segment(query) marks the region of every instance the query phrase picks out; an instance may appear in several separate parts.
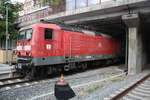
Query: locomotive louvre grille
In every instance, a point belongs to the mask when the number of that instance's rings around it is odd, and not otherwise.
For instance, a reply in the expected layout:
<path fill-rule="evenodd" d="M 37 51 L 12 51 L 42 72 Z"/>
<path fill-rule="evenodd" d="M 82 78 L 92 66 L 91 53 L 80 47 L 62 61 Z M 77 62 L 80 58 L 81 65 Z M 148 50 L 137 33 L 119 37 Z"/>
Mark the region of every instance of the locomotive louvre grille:
<path fill-rule="evenodd" d="M 98 44 L 98 47 L 102 47 L 102 43 L 100 41 Z"/>

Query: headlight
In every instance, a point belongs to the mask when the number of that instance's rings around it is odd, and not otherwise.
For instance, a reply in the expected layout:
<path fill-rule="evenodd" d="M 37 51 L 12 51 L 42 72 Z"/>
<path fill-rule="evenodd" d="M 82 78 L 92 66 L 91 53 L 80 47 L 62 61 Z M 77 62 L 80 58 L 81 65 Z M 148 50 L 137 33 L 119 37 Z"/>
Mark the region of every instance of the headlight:
<path fill-rule="evenodd" d="M 27 45 L 29 46 L 24 46 L 24 50 L 29 50 L 27 51 L 31 50 L 31 46 Z"/>
<path fill-rule="evenodd" d="M 18 50 L 22 50 L 22 46 L 17 46 L 16 50 L 17 49 Z"/>

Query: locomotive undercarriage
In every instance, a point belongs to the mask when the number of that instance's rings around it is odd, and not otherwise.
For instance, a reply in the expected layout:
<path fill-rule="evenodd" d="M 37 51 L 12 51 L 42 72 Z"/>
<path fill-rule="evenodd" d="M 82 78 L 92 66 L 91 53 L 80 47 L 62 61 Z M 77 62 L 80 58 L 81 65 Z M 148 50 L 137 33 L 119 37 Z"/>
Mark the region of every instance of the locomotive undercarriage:
<path fill-rule="evenodd" d="M 49 75 L 51 76 L 53 74 L 59 73 L 63 73 L 67 71 L 69 71 L 75 69 L 80 69 L 85 70 L 87 67 L 87 62 L 84 62 L 80 63 L 70 63 L 64 64 L 54 65 L 38 66 L 25 66 L 21 69 L 18 69 L 19 72 L 23 74 L 22 75 L 26 76 L 24 77 L 31 80 L 34 79 L 38 79 L 46 77 Z"/>
<path fill-rule="evenodd" d="M 37 65 L 35 66 L 33 61 L 32 63 L 32 58 L 30 57 L 26 58 L 28 57 L 19 57 L 17 66 L 16 67 L 17 71 L 21 72 L 27 79 L 37 79 L 45 77 L 49 75 L 50 76 L 55 73 L 60 73 L 71 70 L 76 69 L 82 70 L 86 70 L 88 68 L 86 67 L 91 67 L 93 64 L 94 66 L 97 65 L 109 64 L 113 63 L 118 62 L 118 58 L 109 59 L 105 60 L 104 59 L 102 60 L 87 61 L 79 62 L 75 62 L 72 60 L 66 60 L 66 63 L 61 64 L 45 65 L 41 66 L 43 65 L 37 66 Z"/>

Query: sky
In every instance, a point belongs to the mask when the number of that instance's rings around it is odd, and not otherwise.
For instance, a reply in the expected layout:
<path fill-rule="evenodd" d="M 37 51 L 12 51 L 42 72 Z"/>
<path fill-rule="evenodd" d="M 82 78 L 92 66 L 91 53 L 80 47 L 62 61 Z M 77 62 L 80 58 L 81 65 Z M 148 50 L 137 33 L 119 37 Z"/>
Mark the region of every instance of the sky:
<path fill-rule="evenodd" d="M 24 3 L 24 0 L 10 0 L 13 2 L 17 2 Z"/>

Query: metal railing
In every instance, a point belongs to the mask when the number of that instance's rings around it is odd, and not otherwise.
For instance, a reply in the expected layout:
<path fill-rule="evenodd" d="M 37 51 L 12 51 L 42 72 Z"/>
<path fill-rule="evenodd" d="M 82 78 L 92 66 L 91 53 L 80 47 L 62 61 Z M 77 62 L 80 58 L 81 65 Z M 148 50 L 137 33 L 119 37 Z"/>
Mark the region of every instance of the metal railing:
<path fill-rule="evenodd" d="M 10 49 L 11 50 L 16 48 L 16 44 L 17 40 L 8 40 L 8 49 Z M 0 39 L 0 50 L 5 50 L 6 48 L 5 41 L 7 40 L 3 39 Z"/>
<path fill-rule="evenodd" d="M 75 10 L 75 9 L 87 7 L 93 5 L 98 5 L 104 2 L 113 1 L 117 1 L 115 0 L 66 0 L 66 10 Z"/>

